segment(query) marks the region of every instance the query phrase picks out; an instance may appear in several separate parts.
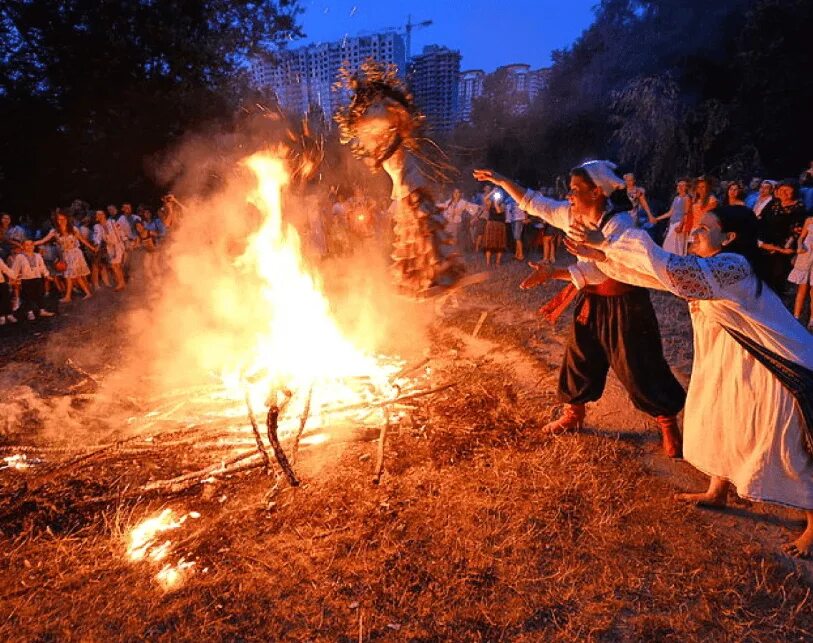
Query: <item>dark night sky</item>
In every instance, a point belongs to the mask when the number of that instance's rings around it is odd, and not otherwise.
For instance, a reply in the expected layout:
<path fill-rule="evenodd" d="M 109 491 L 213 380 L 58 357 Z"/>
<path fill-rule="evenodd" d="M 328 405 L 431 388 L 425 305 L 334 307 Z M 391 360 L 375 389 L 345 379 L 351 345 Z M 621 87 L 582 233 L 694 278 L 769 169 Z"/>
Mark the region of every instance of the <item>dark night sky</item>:
<path fill-rule="evenodd" d="M 414 22 L 432 19 L 433 25 L 413 31 L 412 54 L 420 53 L 425 44 L 441 44 L 460 51 L 462 55 L 461 69 L 479 68 L 489 72 L 501 65 L 523 61 L 535 68 L 549 65 L 551 51 L 570 45 L 593 20 L 592 8 L 599 0 L 506 0 L 501 3 L 494 0 L 413 0 L 406 2 L 379 0 L 301 0 L 305 11 L 299 19 L 307 38 L 291 43 L 292 47 L 314 42 L 341 40 L 345 35 L 354 36 L 362 32 L 375 32 L 386 28 L 404 25 L 410 13 Z"/>

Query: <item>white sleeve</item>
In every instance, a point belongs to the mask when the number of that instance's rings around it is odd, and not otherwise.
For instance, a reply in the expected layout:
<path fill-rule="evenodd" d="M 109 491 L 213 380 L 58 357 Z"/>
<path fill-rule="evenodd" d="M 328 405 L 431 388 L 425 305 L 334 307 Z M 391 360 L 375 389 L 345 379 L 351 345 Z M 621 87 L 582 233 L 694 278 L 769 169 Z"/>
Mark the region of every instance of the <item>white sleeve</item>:
<path fill-rule="evenodd" d="M 572 283 L 577 289 L 581 289 L 585 286 L 590 285 L 595 285 L 606 281 L 608 277 L 593 261 L 579 260 L 568 268 Z"/>
<path fill-rule="evenodd" d="M 16 274 L 13 268 L 9 267 L 1 257 L 0 259 L 0 271 L 10 279 L 16 279 Z M 15 264 L 12 262 L 12 266 Z"/>
<path fill-rule="evenodd" d="M 620 280 L 638 284 L 634 277 L 640 275 L 659 283 L 659 287 L 685 299 L 717 299 L 725 297 L 725 290 L 751 277 L 752 271 L 749 263 L 742 255 L 723 253 L 707 258 L 671 254 L 655 244 L 645 231 L 633 229 L 625 231 L 616 241 L 611 241 L 602 248 L 609 261 L 623 273 L 626 267 L 630 270 L 629 277 Z"/>
<path fill-rule="evenodd" d="M 37 270 L 35 271 L 40 277 L 45 278 L 49 276 L 49 272 L 46 266 L 42 255 L 37 254 L 37 261 L 36 259 L 37 266 Z"/>
<path fill-rule="evenodd" d="M 520 208 L 532 216 L 542 219 L 548 223 L 566 232 L 569 230 L 570 220 L 570 204 L 566 201 L 557 201 L 543 196 L 539 193 L 532 190 L 527 190 L 524 195 L 519 204 Z"/>

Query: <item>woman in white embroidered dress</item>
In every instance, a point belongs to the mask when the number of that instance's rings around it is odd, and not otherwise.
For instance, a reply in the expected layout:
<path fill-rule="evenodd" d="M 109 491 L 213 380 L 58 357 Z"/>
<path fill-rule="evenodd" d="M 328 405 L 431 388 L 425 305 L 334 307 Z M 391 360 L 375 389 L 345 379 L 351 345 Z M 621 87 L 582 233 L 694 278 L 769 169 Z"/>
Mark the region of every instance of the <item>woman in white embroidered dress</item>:
<path fill-rule="evenodd" d="M 754 356 L 756 351 L 813 371 L 813 339 L 757 274 L 757 218 L 748 208 L 732 206 L 704 214 L 690 237 L 691 256 L 681 257 L 662 250 L 643 231 L 627 230 L 614 239 L 602 240 L 601 234 L 578 227 L 570 232 L 580 245 L 568 242 L 569 249 L 610 264 L 630 283 L 667 290 L 689 300 L 694 334 L 694 360 L 685 409 L 683 443 L 684 459 L 711 477 L 709 488 L 703 493 L 678 494 L 677 499 L 719 507 L 725 506 L 731 484 L 742 497 L 800 508 L 806 512 L 807 526 L 803 534 L 787 545 L 787 552 L 800 557 L 813 556 L 813 440 L 796 397 L 769 368 Z"/>
<path fill-rule="evenodd" d="M 109 265 L 113 273 L 115 281 L 115 291 L 120 293 L 124 288 L 125 282 L 122 267 L 122 263 L 125 253 L 125 243 L 117 224 L 109 219 L 106 212 L 98 209 L 95 213 L 95 221 L 93 239 L 100 255 L 99 270 L 106 270 L 105 265 Z M 102 273 L 106 283 L 107 281 L 106 274 Z"/>
<path fill-rule="evenodd" d="M 60 302 L 67 303 L 71 301 L 73 285 L 75 281 L 85 294 L 84 300 L 90 298 L 92 294 L 86 278 L 90 272 L 81 249 L 81 243 L 95 252 L 96 248 L 84 239 L 77 229 L 70 222 L 66 214 L 62 212 L 57 212 L 55 221 L 56 225 L 46 236 L 34 243 L 34 245 L 41 245 L 55 239 L 60 247 L 62 258 L 66 265 L 64 272 L 64 276 L 66 280 L 66 292 Z"/>
<path fill-rule="evenodd" d="M 664 250 L 673 254 L 686 255 L 688 239 L 688 233 L 683 229 L 684 217 L 691 207 L 691 198 L 688 192 L 689 188 L 689 179 L 681 179 L 676 183 L 677 194 L 674 199 L 669 210 L 665 213 L 653 219 L 653 223 L 665 219 L 669 219 L 669 227 L 664 239 L 663 246 Z"/>

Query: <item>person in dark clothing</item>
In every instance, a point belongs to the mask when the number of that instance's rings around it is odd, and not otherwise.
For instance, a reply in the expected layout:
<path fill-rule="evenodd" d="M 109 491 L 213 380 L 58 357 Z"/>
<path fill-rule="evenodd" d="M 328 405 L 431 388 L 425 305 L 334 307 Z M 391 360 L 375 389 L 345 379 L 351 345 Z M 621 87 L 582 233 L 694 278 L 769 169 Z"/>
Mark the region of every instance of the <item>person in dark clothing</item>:
<path fill-rule="evenodd" d="M 787 181 L 780 184 L 775 191 L 776 197 L 763 211 L 759 227 L 759 238 L 762 263 L 766 281 L 775 292 L 781 295 L 785 292 L 787 285 L 787 278 L 792 268 L 792 257 L 797 253 L 797 243 L 806 215 L 804 206 L 799 202 L 795 185 Z"/>
<path fill-rule="evenodd" d="M 586 411 L 584 406 L 601 398 L 610 366 L 626 388 L 634 405 L 655 418 L 661 429 L 664 452 L 671 457 L 681 457 L 682 444 L 676 418 L 685 401 L 685 392 L 672 373 L 664 357 L 657 320 L 646 290 L 620 283 L 603 272 L 591 261 L 580 261 L 565 270 L 547 264 L 529 264 L 536 270 L 519 286 L 524 289 L 535 287 L 554 277 L 573 282 L 544 308 L 554 320 L 572 299 L 576 301 L 573 320 L 560 372 L 558 391 L 560 400 L 566 403 L 563 416 L 545 426 L 543 430 L 554 433 L 576 430 L 582 426 Z M 612 171 L 615 166 L 605 161 L 593 161 L 571 170 L 569 201 L 555 201 L 531 190 L 526 190 L 514 182 L 490 170 L 475 170 L 474 178 L 491 182 L 507 191 L 526 212 L 566 232 L 576 220 L 597 226 L 607 234 L 618 233 L 634 226 L 628 212 L 630 204 L 623 192 L 623 183 Z"/>

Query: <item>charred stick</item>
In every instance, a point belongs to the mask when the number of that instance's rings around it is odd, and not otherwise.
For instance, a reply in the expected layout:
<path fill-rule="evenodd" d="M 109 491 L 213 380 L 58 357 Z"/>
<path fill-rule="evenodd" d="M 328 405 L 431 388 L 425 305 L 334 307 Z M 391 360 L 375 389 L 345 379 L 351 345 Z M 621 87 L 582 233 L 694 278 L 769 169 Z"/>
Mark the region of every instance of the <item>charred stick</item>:
<path fill-rule="evenodd" d="M 481 313 L 477 323 L 472 333 L 472 337 L 476 338 L 487 316 L 489 311 L 485 311 Z"/>
<path fill-rule="evenodd" d="M 245 398 L 249 418 L 258 452 L 260 453 L 267 472 L 270 471 L 270 459 L 268 454 L 262 441 L 257 422 L 252 409 L 250 402 L 248 391 L 246 391 Z"/>
<path fill-rule="evenodd" d="M 426 365 L 432 360 L 428 357 L 419 361 L 419 362 L 408 365 L 403 368 L 390 379 L 394 379 L 392 380 L 402 377 L 420 369 Z"/>
<path fill-rule="evenodd" d="M 313 390 L 313 384 L 309 389 L 308 394 L 302 415 L 300 417 L 300 422 L 298 431 L 295 437 L 292 449 L 292 462 L 296 464 L 296 460 L 301 437 L 304 431 L 309 416 Z"/>
<path fill-rule="evenodd" d="M 231 458 L 200 470 L 182 475 L 172 479 L 153 481 L 146 484 L 141 489 L 147 491 L 169 487 L 173 487 L 181 483 L 191 481 L 196 483 L 205 477 L 216 475 L 223 475 L 233 473 L 244 469 L 242 468 L 249 464 L 262 464 L 262 460 L 256 463 L 243 463 L 240 467 L 228 468 L 233 465 L 255 457 L 258 455 L 256 451 L 252 450 L 237 455 Z"/>
<path fill-rule="evenodd" d="M 273 450 L 276 459 L 291 486 L 295 487 L 300 484 L 281 446 L 277 433 L 280 409 L 277 405 L 272 403 L 269 409 L 266 420 L 268 438 Z"/>
<path fill-rule="evenodd" d="M 390 414 L 389 407 L 385 407 L 385 422 L 381 428 L 378 441 L 376 465 L 374 474 L 373 483 L 375 484 L 379 484 L 383 472 L 385 449 L 385 443 L 390 423 Z"/>
<path fill-rule="evenodd" d="M 366 408 L 374 408 L 392 405 L 403 401 L 417 398 L 433 394 L 447 389 L 456 386 L 458 382 L 452 382 L 434 388 L 410 393 L 379 402 L 364 402 L 338 407 L 323 409 L 322 414 L 331 414 L 344 412 Z"/>

